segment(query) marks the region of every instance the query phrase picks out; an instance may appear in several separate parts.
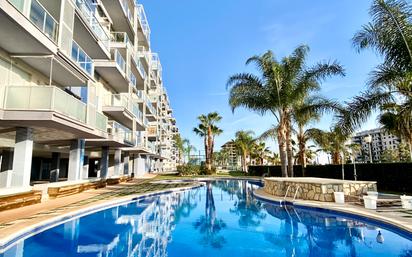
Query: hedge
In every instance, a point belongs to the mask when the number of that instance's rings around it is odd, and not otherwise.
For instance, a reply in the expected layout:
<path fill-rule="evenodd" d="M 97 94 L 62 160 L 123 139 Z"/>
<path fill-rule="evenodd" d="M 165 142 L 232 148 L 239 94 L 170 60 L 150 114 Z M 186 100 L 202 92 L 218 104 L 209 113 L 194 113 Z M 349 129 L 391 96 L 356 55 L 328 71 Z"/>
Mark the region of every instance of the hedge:
<path fill-rule="evenodd" d="M 412 193 L 412 163 L 380 163 L 372 164 L 363 163 L 359 164 L 356 164 L 357 176 L 357 180 L 372 181 L 377 181 L 379 191 L 389 191 L 405 193 Z M 308 165 L 305 170 L 304 177 L 316 177 L 338 179 L 342 179 L 342 165 Z M 266 173 L 270 176 L 281 176 L 281 166 L 249 166 L 249 174 L 255 176 L 261 176 Z M 354 168 L 353 164 L 345 164 L 344 169 L 345 179 L 350 180 L 354 180 Z M 303 177 L 303 172 L 302 167 L 297 165 L 298 166 L 294 166 L 294 177 Z"/>

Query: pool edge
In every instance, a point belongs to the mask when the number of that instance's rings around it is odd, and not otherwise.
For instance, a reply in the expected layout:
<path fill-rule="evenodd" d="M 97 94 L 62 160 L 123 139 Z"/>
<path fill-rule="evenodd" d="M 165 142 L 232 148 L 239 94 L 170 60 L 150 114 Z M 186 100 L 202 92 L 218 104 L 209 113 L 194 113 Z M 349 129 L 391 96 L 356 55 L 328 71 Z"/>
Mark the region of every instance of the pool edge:
<path fill-rule="evenodd" d="M 6 237 L 0 238 L 0 254 L 1 254 L 20 241 L 51 228 L 55 227 L 64 223 L 68 221 L 95 213 L 101 211 L 117 206 L 129 203 L 138 200 L 142 198 L 149 197 L 177 192 L 184 191 L 196 188 L 203 186 L 202 181 L 191 181 L 195 184 L 191 185 L 177 188 L 160 190 L 142 194 L 136 194 L 123 197 L 119 199 L 113 200 L 106 202 L 100 203 L 82 208 L 44 220 L 34 224 L 30 225 L 23 229 L 17 231 L 13 233 Z"/>
<path fill-rule="evenodd" d="M 254 190 L 253 194 L 257 199 L 271 203 L 279 203 L 277 204 L 285 203 L 292 206 L 301 207 L 314 210 L 321 210 L 343 215 L 357 219 L 362 220 L 366 222 L 371 221 L 377 224 L 385 226 L 394 229 L 398 231 L 402 234 L 412 238 L 412 225 L 407 225 L 403 223 L 392 218 L 387 217 L 380 215 L 377 213 L 372 213 L 365 210 L 361 210 L 353 208 L 349 210 L 347 205 L 330 205 L 318 203 L 303 201 L 297 201 L 293 202 L 289 200 L 283 200 L 278 197 L 261 194 L 262 189 L 260 190 Z"/>

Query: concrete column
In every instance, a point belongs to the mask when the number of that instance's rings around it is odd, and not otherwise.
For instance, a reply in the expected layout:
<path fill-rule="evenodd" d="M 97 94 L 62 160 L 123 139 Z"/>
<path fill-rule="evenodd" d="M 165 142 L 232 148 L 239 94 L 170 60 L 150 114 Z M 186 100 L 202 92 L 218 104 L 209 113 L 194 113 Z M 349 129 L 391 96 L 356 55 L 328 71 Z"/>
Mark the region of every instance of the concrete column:
<path fill-rule="evenodd" d="M 109 147 L 105 146 L 101 148 L 103 149 L 102 150 L 100 166 L 100 178 L 105 179 L 107 178 L 108 174 L 109 156 Z"/>
<path fill-rule="evenodd" d="M 115 151 L 114 160 L 114 176 L 117 177 L 115 176 L 120 176 L 121 174 L 121 163 L 122 165 L 121 159 L 121 155 L 122 151 L 120 149 L 116 149 Z"/>
<path fill-rule="evenodd" d="M 88 179 L 89 175 L 88 176 L 89 168 L 89 158 L 88 156 L 84 156 L 83 164 L 82 175 L 82 179 Z"/>
<path fill-rule="evenodd" d="M 16 133 L 14 153 L 13 160 L 13 173 L 11 183 L 11 187 L 30 187 L 31 166 L 32 162 L 33 142 L 33 130 L 30 128 L 17 128 Z"/>
<path fill-rule="evenodd" d="M 134 154 L 133 165 L 133 176 L 135 177 L 140 173 L 138 172 L 139 166 L 139 154 L 135 155 Z"/>
<path fill-rule="evenodd" d="M 52 155 L 51 169 L 50 174 L 50 182 L 58 182 L 59 177 L 60 165 L 60 160 L 61 154 L 57 152 L 53 152 Z"/>
<path fill-rule="evenodd" d="M 13 153 L 12 149 L 4 149 L 2 152 L 2 156 L 0 172 L 0 188 L 7 188 L 11 186 L 12 173 L 13 169 Z"/>
<path fill-rule="evenodd" d="M 125 152 L 124 155 L 124 165 L 123 172 L 124 170 L 123 174 L 125 175 L 129 175 L 129 160 L 130 162 L 129 152 Z"/>
<path fill-rule="evenodd" d="M 73 181 L 80 180 L 81 178 L 81 174 L 83 166 L 84 149 L 85 145 L 85 141 L 82 139 L 72 140 L 70 147 L 69 161 L 68 170 L 68 181 Z"/>

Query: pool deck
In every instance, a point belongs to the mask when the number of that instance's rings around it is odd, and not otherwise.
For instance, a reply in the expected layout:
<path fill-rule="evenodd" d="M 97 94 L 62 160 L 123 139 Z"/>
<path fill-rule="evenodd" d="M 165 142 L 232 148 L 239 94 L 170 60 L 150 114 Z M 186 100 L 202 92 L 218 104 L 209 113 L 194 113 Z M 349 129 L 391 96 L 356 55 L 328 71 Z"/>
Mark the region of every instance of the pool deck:
<path fill-rule="evenodd" d="M 101 206 L 106 206 L 135 198 L 136 196 L 172 190 L 176 190 L 193 187 L 198 180 L 219 179 L 237 179 L 231 178 L 212 177 L 199 179 L 181 178 L 185 180 L 174 183 L 157 183 L 163 181 L 153 176 L 145 176 L 147 177 L 137 178 L 132 181 L 99 189 L 86 191 L 78 194 L 50 200 L 38 204 L 0 212 L 0 245 L 26 230 L 31 229 L 60 217 L 66 217 L 79 212 L 89 209 L 95 209 Z M 355 214 L 392 224 L 412 233 L 412 211 L 403 211 L 400 209 L 388 209 L 375 211 L 366 209 L 360 206 L 350 204 L 340 205 L 333 203 L 303 200 L 296 200 L 293 204 L 303 206 L 328 209 L 345 213 Z M 266 193 L 261 189 L 257 189 L 254 194 L 262 199 L 276 201 L 283 200 L 283 198 L 270 195 Z M 172 179 L 168 178 L 167 181 L 179 179 Z"/>
<path fill-rule="evenodd" d="M 298 200 L 293 201 L 293 205 L 307 207 L 318 208 L 340 212 L 344 213 L 353 214 L 361 216 L 396 226 L 411 233 L 412 233 L 412 211 L 402 210 L 401 208 L 393 209 L 384 209 L 372 210 L 366 209 L 361 206 L 345 203 L 347 204 L 339 204 L 328 202 L 311 201 L 307 200 Z M 271 201 L 279 202 L 284 200 L 284 198 L 271 195 L 271 194 L 266 193 L 263 189 L 259 189 L 254 191 L 255 196 L 264 200 Z M 285 201 L 292 202 L 292 198 L 286 198 Z"/>
<path fill-rule="evenodd" d="M 185 182 L 169 184 L 163 183 L 158 183 L 152 179 L 156 176 L 144 176 L 125 183 L 109 186 L 99 189 L 86 191 L 73 195 L 55 199 L 51 199 L 41 203 L 15 209 L 0 212 L 0 245 L 2 245 L 22 232 L 34 228 L 51 220 L 58 219 L 62 217 L 73 215 L 82 211 L 95 209 L 101 206 L 108 206 L 120 202 L 125 202 L 141 195 L 149 194 L 172 190 L 177 190 L 192 187 L 196 184 Z"/>

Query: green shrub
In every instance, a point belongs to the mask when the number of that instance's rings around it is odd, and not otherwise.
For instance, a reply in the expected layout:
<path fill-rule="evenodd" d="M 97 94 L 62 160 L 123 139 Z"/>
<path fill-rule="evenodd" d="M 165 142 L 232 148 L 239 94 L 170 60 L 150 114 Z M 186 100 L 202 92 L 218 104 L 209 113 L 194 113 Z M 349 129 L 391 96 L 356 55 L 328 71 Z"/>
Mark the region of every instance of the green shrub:
<path fill-rule="evenodd" d="M 194 176 L 199 175 L 203 172 L 201 172 L 201 168 L 199 165 L 187 164 L 185 165 L 183 165 L 177 166 L 177 171 L 180 176 Z"/>

